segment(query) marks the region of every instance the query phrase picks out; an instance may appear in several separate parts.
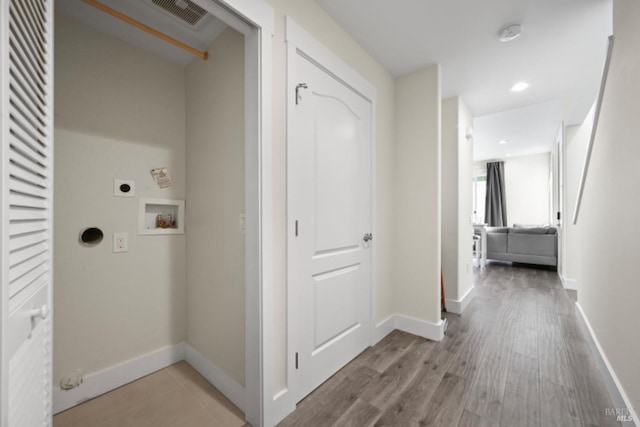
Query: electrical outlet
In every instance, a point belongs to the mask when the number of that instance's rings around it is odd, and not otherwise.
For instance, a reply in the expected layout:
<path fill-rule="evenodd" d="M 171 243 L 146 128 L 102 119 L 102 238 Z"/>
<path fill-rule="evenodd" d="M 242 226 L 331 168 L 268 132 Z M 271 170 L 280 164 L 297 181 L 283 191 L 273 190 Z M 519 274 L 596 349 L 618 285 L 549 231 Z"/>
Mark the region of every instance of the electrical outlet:
<path fill-rule="evenodd" d="M 119 197 L 135 197 L 135 180 L 114 179 L 114 196 Z"/>
<path fill-rule="evenodd" d="M 246 224 L 246 216 L 244 213 L 240 213 L 242 214 L 239 214 L 239 231 L 242 233 L 240 234 L 245 234 Z"/>
<path fill-rule="evenodd" d="M 128 233 L 125 232 L 121 233 L 113 233 L 113 252 L 115 253 L 128 252 Z"/>

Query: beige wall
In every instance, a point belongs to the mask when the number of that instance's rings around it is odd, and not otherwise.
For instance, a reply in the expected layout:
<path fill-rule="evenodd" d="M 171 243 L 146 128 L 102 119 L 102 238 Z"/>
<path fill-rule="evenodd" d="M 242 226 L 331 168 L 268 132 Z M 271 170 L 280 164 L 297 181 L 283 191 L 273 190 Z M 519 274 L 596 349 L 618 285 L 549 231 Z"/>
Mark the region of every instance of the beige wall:
<path fill-rule="evenodd" d="M 436 65 L 397 79 L 396 88 L 395 178 L 393 262 L 392 280 L 394 292 L 393 300 L 395 312 L 421 320 L 436 323 L 440 322 L 440 280 L 441 258 L 440 185 L 440 125 L 441 119 L 440 68 Z"/>
<path fill-rule="evenodd" d="M 291 16 L 299 24 L 377 88 L 378 104 L 376 118 L 377 138 L 376 145 L 377 167 L 376 218 L 376 234 L 374 238 L 377 257 L 373 263 L 377 284 L 375 320 L 380 321 L 395 312 L 392 303 L 393 288 L 391 280 L 392 243 L 393 181 L 394 155 L 393 136 L 394 108 L 394 78 L 382 67 L 343 29 L 312 0 L 268 0 L 275 12 L 276 23 L 274 40 L 273 73 L 274 78 L 273 95 L 273 120 L 274 222 L 273 229 L 275 244 L 273 255 L 274 263 L 274 338 L 274 393 L 286 388 L 286 204 L 286 117 L 285 113 L 286 71 L 285 16 Z"/>
<path fill-rule="evenodd" d="M 184 73 L 182 68 L 62 16 L 56 16 L 55 126 L 54 301 L 55 306 L 54 337 L 54 382 L 76 368 L 91 373 L 185 339 L 185 236 L 137 236 L 138 202 L 136 198 L 117 198 L 113 196 L 114 178 L 135 179 L 137 197 L 172 198 L 183 199 L 185 195 L 184 123 L 185 105 Z M 105 233 L 104 239 L 97 247 L 87 248 L 78 244 L 79 231 L 88 226 L 99 226 Z M 159 190 L 152 181 L 148 170 L 161 166 L 169 167 L 175 185 L 170 190 Z M 112 236 L 113 232 L 128 232 L 129 252 L 112 254 Z"/>
<path fill-rule="evenodd" d="M 639 290 L 638 283 L 638 261 L 640 257 L 640 230 L 638 226 L 640 169 L 638 165 L 640 150 L 635 130 L 640 116 L 640 84 L 637 71 L 640 67 L 640 25 L 640 3 L 636 0 L 616 0 L 613 4 L 615 41 L 608 78 L 578 221 L 582 231 L 580 285 L 578 300 L 604 352 L 636 411 L 640 408 L 640 371 L 637 364 L 640 359 L 640 341 L 637 337 Z"/>
<path fill-rule="evenodd" d="M 471 219 L 472 205 L 473 142 L 466 139 L 466 127 L 472 127 L 473 118 L 467 108 L 459 97 L 454 97 L 443 101 L 442 106 L 442 266 L 445 288 L 445 295 L 447 299 L 460 300 L 473 285 L 472 276 L 472 240 L 473 228 Z"/>
<path fill-rule="evenodd" d="M 573 225 L 573 218 L 575 211 L 576 199 L 592 128 L 595 109 L 595 104 L 581 125 L 567 127 L 565 133 L 565 205 L 563 227 L 563 275 L 566 280 L 575 281 L 579 287 L 582 258 L 581 260 L 581 236 L 583 231 L 580 223 Z"/>
<path fill-rule="evenodd" d="M 230 28 L 222 33 L 209 48 L 209 61 L 192 61 L 187 70 L 187 198 L 189 202 L 187 208 L 187 335 L 188 343 L 239 382 L 244 385 L 245 371 L 244 319 L 245 313 L 244 290 L 244 237 L 239 228 L 239 216 L 244 210 L 244 35 Z"/>

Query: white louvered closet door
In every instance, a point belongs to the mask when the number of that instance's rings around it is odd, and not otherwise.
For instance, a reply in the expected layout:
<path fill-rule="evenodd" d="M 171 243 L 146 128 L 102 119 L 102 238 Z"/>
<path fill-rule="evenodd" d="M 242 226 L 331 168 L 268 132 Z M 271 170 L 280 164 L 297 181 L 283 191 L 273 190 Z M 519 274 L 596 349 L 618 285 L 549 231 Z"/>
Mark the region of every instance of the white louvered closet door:
<path fill-rule="evenodd" d="M 2 283 L 0 313 L 0 427 L 36 427 L 52 425 L 51 400 L 52 326 L 51 322 L 52 278 L 53 116 L 53 0 L 0 0 L 0 129 L 1 155 L 0 164 L 1 202 L 0 221 L 1 233 L 0 252 Z"/>

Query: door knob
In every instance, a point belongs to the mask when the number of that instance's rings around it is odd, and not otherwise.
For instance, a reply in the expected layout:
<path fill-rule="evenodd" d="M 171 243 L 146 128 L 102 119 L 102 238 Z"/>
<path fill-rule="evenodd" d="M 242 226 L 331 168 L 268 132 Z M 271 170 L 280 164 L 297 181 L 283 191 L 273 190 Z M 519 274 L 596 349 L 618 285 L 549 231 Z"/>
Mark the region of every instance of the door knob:
<path fill-rule="evenodd" d="M 373 239 L 373 237 L 371 233 L 366 233 L 363 238 L 364 242 L 367 242 Z"/>
<path fill-rule="evenodd" d="M 30 310 L 29 313 L 32 320 L 42 319 L 46 319 L 47 318 L 49 314 L 49 309 L 48 307 L 45 303 L 41 308 L 37 309 Z"/>

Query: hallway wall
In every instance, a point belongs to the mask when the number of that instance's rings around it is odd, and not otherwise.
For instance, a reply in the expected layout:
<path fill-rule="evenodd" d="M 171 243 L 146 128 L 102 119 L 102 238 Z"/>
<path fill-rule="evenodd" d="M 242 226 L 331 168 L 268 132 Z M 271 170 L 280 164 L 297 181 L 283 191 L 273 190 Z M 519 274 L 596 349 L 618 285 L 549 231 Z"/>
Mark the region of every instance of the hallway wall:
<path fill-rule="evenodd" d="M 595 109 L 594 105 L 581 125 L 572 126 L 566 128 L 565 153 L 565 209 L 563 225 L 563 245 L 564 249 L 563 268 L 564 279 L 576 284 L 579 291 L 580 281 L 580 274 L 582 270 L 582 263 L 581 252 L 583 227 L 581 222 L 573 225 L 573 218 L 575 211 L 576 198 L 582 175 L 582 170 L 591 134 Z"/>
<path fill-rule="evenodd" d="M 396 313 L 433 324 L 440 323 L 441 222 L 441 134 L 440 66 L 436 65 L 415 72 L 396 80 L 395 151 L 395 176 L 394 181 L 395 195 L 393 259 L 392 281 L 394 285 L 394 306 Z"/>
<path fill-rule="evenodd" d="M 582 230 L 580 285 L 578 300 L 593 331 L 633 407 L 640 410 L 640 372 L 637 365 L 640 358 L 640 342 L 637 331 L 640 294 L 637 263 L 640 258 L 640 230 L 638 226 L 640 169 L 638 165 L 640 150 L 635 130 L 640 114 L 640 83 L 637 78 L 640 67 L 640 25 L 640 3 L 636 0 L 616 0 L 613 4 L 615 42 L 597 132 L 595 139 L 578 222 Z"/>

